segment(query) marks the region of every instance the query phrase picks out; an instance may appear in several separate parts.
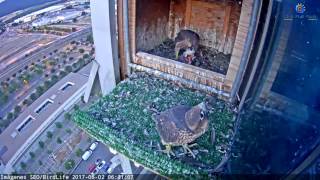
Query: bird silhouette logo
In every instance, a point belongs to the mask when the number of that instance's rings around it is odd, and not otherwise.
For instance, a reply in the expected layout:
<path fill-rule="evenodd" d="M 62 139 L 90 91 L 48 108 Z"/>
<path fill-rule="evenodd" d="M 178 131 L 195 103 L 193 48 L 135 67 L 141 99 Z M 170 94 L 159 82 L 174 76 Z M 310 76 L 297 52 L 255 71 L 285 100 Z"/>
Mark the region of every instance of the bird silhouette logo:
<path fill-rule="evenodd" d="M 306 10 L 306 8 L 304 4 L 302 3 L 298 3 L 295 8 L 296 12 L 300 14 L 303 14 Z"/>

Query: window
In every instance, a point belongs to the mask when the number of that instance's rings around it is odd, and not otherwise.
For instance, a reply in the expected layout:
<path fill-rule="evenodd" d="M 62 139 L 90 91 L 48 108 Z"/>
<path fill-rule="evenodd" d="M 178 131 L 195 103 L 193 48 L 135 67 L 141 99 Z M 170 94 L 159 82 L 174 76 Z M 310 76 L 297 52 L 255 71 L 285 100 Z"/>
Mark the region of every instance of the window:
<path fill-rule="evenodd" d="M 68 89 L 68 88 L 73 86 L 74 84 L 75 83 L 67 82 L 66 84 L 62 86 L 59 90 L 64 91 Z"/>
<path fill-rule="evenodd" d="M 31 116 L 27 116 L 29 117 L 23 121 L 16 129 L 19 133 L 20 132 L 24 129 L 25 129 L 26 126 L 27 128 L 27 124 L 28 125 L 35 119 Z M 15 135 L 14 136 L 15 138 Z"/>
<path fill-rule="evenodd" d="M 49 105 L 53 103 L 53 101 L 48 99 L 46 101 L 36 109 L 35 113 L 40 114 L 41 112 L 42 111 Z"/>

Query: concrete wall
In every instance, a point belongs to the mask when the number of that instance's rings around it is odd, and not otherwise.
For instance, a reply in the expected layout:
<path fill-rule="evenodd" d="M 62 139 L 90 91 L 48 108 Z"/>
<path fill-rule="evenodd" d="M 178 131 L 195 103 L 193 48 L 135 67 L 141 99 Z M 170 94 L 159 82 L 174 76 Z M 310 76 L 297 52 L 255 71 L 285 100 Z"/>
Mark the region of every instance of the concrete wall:
<path fill-rule="evenodd" d="M 109 11 L 109 1 L 101 0 L 97 0 L 95 1 L 91 1 L 90 5 L 91 9 L 91 18 L 93 30 L 93 37 L 95 46 L 96 60 L 99 65 L 98 75 L 99 73 L 99 81 L 101 86 L 102 94 L 105 95 L 111 91 L 116 85 L 116 73 L 113 60 L 113 56 L 111 34 L 110 22 Z M 90 78 L 93 78 L 97 75 L 90 75 Z"/>

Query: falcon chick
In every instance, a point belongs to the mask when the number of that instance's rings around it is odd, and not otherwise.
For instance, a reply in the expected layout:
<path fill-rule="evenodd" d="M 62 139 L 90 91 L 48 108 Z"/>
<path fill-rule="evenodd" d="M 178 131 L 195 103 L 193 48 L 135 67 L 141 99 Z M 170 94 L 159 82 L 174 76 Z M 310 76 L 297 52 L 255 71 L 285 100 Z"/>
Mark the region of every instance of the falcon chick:
<path fill-rule="evenodd" d="M 175 154 L 171 150 L 171 146 L 182 146 L 186 155 L 188 151 L 195 158 L 194 153 L 189 148 L 197 144 L 195 144 L 188 146 L 188 144 L 192 142 L 206 132 L 208 128 L 208 120 L 207 113 L 209 109 L 208 100 L 193 107 L 183 105 L 179 105 L 153 116 L 153 118 L 156 124 L 156 128 L 161 138 L 162 144 L 166 146 L 166 150 L 163 150 L 170 156 Z"/>

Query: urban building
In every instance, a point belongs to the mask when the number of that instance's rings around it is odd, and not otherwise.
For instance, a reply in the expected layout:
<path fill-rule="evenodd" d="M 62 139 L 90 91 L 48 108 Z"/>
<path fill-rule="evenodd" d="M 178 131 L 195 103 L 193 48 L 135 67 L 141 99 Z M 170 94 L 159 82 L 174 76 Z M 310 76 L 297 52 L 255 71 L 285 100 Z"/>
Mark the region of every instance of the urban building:
<path fill-rule="evenodd" d="M 46 92 L 42 95 L 25 110 L 0 134 L 0 161 L 2 166 L 1 173 L 8 174 L 14 171 L 13 167 L 19 158 L 24 155 L 24 153 L 41 134 L 58 116 L 72 108 L 74 104 L 80 101 L 85 91 L 88 79 L 88 75 L 85 73 L 71 73 L 58 82 Z"/>
<path fill-rule="evenodd" d="M 51 6 L 40 10 L 27 15 L 22 17 L 15 20 L 13 21 L 16 23 L 21 23 L 21 22 L 25 23 L 30 22 L 35 19 L 38 18 L 36 17 L 42 14 L 49 13 L 50 11 L 50 13 L 59 11 L 67 7 L 64 5 L 53 5 L 55 6 Z"/>

